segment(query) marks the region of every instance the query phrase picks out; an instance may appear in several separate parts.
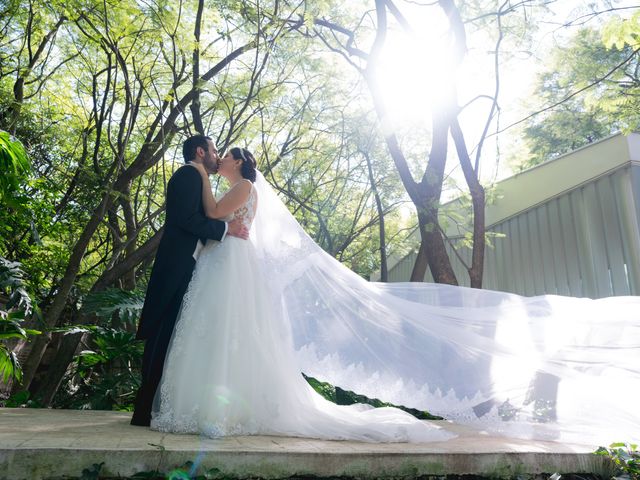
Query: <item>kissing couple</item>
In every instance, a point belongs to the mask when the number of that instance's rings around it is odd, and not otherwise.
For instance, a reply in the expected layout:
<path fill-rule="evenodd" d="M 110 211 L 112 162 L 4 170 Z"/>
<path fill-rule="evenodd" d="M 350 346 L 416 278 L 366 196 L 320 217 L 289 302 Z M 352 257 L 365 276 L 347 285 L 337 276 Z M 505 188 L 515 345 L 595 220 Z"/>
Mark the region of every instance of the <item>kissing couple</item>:
<path fill-rule="evenodd" d="M 258 176 L 255 157 L 245 148 L 231 148 L 221 159 L 212 138 L 196 134 L 183 143 L 184 166 L 177 169 L 167 184 L 165 226 L 149 282 L 137 336 L 146 341 L 142 367 L 142 383 L 137 395 L 131 423 L 166 432 L 203 434 L 212 437 L 256 434 L 373 441 L 425 441 L 446 439 L 453 436 L 439 427 L 428 424 L 399 409 L 392 408 L 370 409 L 361 405 L 339 406 L 324 399 L 311 388 L 297 366 L 290 332 L 278 304 L 279 300 L 269 284 L 268 262 L 259 258 L 252 242 L 247 240 L 258 208 L 259 194 L 254 184 Z M 215 173 L 225 178 L 230 187 L 223 197 L 215 200 L 208 175 Z M 263 189 L 267 184 L 260 174 Z"/>
<path fill-rule="evenodd" d="M 255 157 L 245 148 L 232 148 L 220 158 L 212 139 L 197 134 L 183 142 L 184 165 L 168 181 L 165 224 L 149 283 L 137 337 L 146 341 L 142 369 L 142 379 L 131 423 L 166 432 L 200 434 L 213 438 L 232 435 L 268 435 L 376 442 L 442 442 L 454 437 L 447 423 L 421 420 L 402 409 L 389 406 L 374 408 L 364 404 L 336 405 L 315 392 L 301 372 L 367 396 L 428 411 L 464 425 L 513 437 L 607 444 L 620 439 L 639 440 L 640 424 L 636 401 L 640 392 L 640 297 L 614 297 L 596 300 L 548 295 L 524 297 L 508 293 L 423 282 L 375 283 L 364 280 L 325 252 L 309 237 L 259 171 Z M 219 200 L 213 197 L 209 174 L 224 176 L 229 188 Z M 301 182 L 313 181 L 312 173 L 302 172 Z"/>

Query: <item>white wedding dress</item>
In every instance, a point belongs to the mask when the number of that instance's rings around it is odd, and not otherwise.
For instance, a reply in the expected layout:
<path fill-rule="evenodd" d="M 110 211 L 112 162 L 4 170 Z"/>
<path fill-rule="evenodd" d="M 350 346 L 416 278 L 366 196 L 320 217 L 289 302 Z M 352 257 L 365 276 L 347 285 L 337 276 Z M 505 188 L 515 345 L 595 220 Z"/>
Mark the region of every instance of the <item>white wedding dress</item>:
<path fill-rule="evenodd" d="M 185 297 L 170 345 L 150 428 L 160 431 L 182 433 L 199 433 L 211 437 L 234 435 L 270 435 L 381 442 L 426 441 L 445 440 L 455 436 L 441 428 L 420 420 L 401 410 L 388 407 L 375 409 L 364 405 L 342 406 L 331 403 L 316 393 L 303 377 L 296 361 L 290 331 L 269 287 L 269 275 L 261 267 L 253 243 L 228 236 L 223 242 L 209 241 L 199 254 L 193 278 Z M 247 204 L 232 214 L 250 228 L 256 211 L 257 190 L 252 188 Z"/>
<path fill-rule="evenodd" d="M 172 338 L 153 412 L 152 428 L 166 432 L 201 433 L 210 436 L 261 434 L 372 441 L 440 441 L 452 437 L 450 433 L 393 408 L 369 409 L 362 406 L 336 406 L 317 395 L 302 377 L 300 372 L 371 398 L 428 411 L 452 421 L 510 437 L 559 440 L 599 446 L 621 441 L 637 442 L 640 437 L 640 297 L 618 297 L 596 300 L 555 296 L 523 297 L 514 294 L 427 283 L 375 283 L 365 281 L 327 254 L 305 233 L 260 173 L 246 206 L 234 213 L 252 226 L 250 242 L 228 237 L 221 243 L 209 241 L 201 253 Z"/>

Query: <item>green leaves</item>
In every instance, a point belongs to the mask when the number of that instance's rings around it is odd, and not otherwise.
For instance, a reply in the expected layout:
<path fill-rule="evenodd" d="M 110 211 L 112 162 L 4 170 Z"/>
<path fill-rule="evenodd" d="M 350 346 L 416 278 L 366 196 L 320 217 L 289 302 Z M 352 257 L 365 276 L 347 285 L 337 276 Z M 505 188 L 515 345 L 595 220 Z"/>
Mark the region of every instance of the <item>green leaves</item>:
<path fill-rule="evenodd" d="M 335 387 L 327 382 L 322 382 L 313 377 L 308 376 L 302 373 L 302 375 L 315 391 L 326 399 L 339 405 L 351 405 L 357 403 L 370 405 L 376 408 L 391 406 L 403 410 L 419 419 L 426 420 L 441 420 L 442 418 L 430 414 L 429 412 L 403 406 L 400 406 L 385 402 L 378 399 L 373 399 L 349 390 L 344 390 L 339 387 Z"/>
<path fill-rule="evenodd" d="M 94 367 L 101 365 L 108 367 L 114 363 L 120 361 L 127 364 L 133 361 L 138 362 L 138 357 L 142 352 L 142 343 L 135 340 L 135 336 L 133 333 L 118 329 L 99 327 L 92 328 L 95 350 L 85 350 L 79 353 L 76 358 L 78 365 L 78 373 L 86 377 L 91 374 L 90 370 Z"/>
<path fill-rule="evenodd" d="M 10 378 L 14 378 L 18 382 L 22 382 L 22 370 L 16 355 L 4 345 L 0 343 L 0 375 L 4 383 L 8 382 Z"/>
<path fill-rule="evenodd" d="M 601 139 L 617 131 L 633 131 L 640 127 L 640 82 L 637 76 L 640 57 L 634 50 L 638 48 L 639 14 L 626 21 L 614 20 L 601 31 L 591 28 L 584 28 L 578 31 L 565 46 L 556 48 L 550 56 L 546 70 L 539 77 L 535 97 L 541 101 L 531 109 L 542 108 L 555 105 L 553 109 L 534 116 L 525 127 L 525 137 L 530 156 L 522 165 L 526 168 L 543 162 Z M 519 154 L 520 160 L 525 156 Z"/>
<path fill-rule="evenodd" d="M 3 175 L 0 175 L 0 201 L 3 201 L 5 196 L 12 196 L 12 194 L 19 186 L 20 182 L 25 179 L 30 169 L 30 163 L 23 145 L 17 140 L 11 138 L 10 134 L 6 131 L 0 130 L 0 171 Z"/>
<path fill-rule="evenodd" d="M 0 307 L 0 342 L 12 339 L 26 340 L 31 335 L 36 335 L 42 333 L 36 330 L 22 328 L 21 324 L 25 317 L 35 310 L 31 298 L 25 288 L 25 275 L 19 263 L 0 257 L 0 293 L 8 296 L 6 304 Z M 0 343 L 0 377 L 5 384 L 12 378 L 19 382 L 22 378 L 22 369 L 16 356 L 4 343 Z"/>
<path fill-rule="evenodd" d="M 101 363 L 105 363 L 109 360 L 105 355 L 102 355 L 93 351 L 86 350 L 81 352 L 80 352 L 77 358 L 79 363 L 81 362 L 84 367 L 92 367 Z"/>
<path fill-rule="evenodd" d="M 608 457 L 611 459 L 617 470 L 616 474 L 625 474 L 632 480 L 640 480 L 640 451 L 638 451 L 638 445 L 620 442 L 610 444 L 608 449 L 604 447 L 599 447 L 594 454 Z"/>
<path fill-rule="evenodd" d="M 88 294 L 84 299 L 82 307 L 82 311 L 86 313 L 92 313 L 101 318 L 109 318 L 115 315 L 122 321 L 133 323 L 140 316 L 144 302 L 144 292 L 138 291 L 126 291 L 114 288 L 98 292 Z"/>
<path fill-rule="evenodd" d="M 11 261 L 0 256 L 0 291 L 10 295 L 4 309 L 0 309 L 0 318 L 7 319 L 11 314 L 13 318 L 24 318 L 24 315 L 28 315 L 32 310 L 32 304 L 31 299 L 25 288 L 25 275 L 21 267 L 20 263 Z M 13 308 L 14 312 L 10 313 Z"/>
<path fill-rule="evenodd" d="M 616 48 L 621 51 L 627 45 L 635 49 L 639 47 L 640 31 L 640 10 L 628 19 L 622 19 L 619 17 L 614 18 L 607 23 L 603 29 L 602 34 L 602 41 L 607 48 Z"/>
<path fill-rule="evenodd" d="M 13 320 L 3 319 L 0 325 L 0 340 L 6 340 L 14 338 L 25 339 L 27 338 L 27 333 L 19 324 L 19 323 Z"/>
<path fill-rule="evenodd" d="M 100 476 L 100 472 L 105 462 L 101 462 L 100 464 L 93 464 L 91 468 L 86 468 L 82 470 L 81 476 L 79 480 L 99 480 Z"/>
<path fill-rule="evenodd" d="M 139 386 L 139 368 L 143 351 L 143 342 L 135 340 L 135 334 L 125 330 L 96 326 L 92 326 L 85 329 L 91 332 L 90 343 L 90 349 L 84 350 L 75 357 L 74 367 L 68 373 L 66 379 L 67 383 L 75 382 L 73 389 L 69 388 L 62 392 L 56 399 L 56 406 L 64 408 L 131 410 L 136 390 Z M 80 328 L 78 332 L 85 331 Z"/>
<path fill-rule="evenodd" d="M 30 395 L 30 392 L 26 390 L 22 390 L 17 392 L 9 397 L 4 404 L 4 407 L 9 408 L 18 408 L 30 406 L 34 406 L 36 409 L 41 407 L 34 401 L 29 399 Z"/>

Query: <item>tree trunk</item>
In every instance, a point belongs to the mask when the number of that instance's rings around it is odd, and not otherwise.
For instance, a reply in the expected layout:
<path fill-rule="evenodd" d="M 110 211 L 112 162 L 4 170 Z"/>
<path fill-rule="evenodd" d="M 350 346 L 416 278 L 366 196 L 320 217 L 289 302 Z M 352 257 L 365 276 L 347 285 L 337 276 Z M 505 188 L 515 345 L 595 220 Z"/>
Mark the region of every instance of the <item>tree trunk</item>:
<path fill-rule="evenodd" d="M 367 163 L 369 179 L 374 197 L 379 220 L 379 233 L 380 269 L 381 274 L 380 279 L 381 282 L 388 282 L 388 272 L 386 248 L 384 213 L 382 203 L 373 174 L 373 170 L 370 157 L 367 152 L 362 152 L 365 158 Z"/>
<path fill-rule="evenodd" d="M 424 282 L 427 266 L 428 268 L 428 259 L 427 248 L 425 242 L 421 240 L 416 260 L 414 264 L 410 278 L 410 282 Z"/>
<path fill-rule="evenodd" d="M 461 129 L 457 117 L 451 123 L 451 134 L 454 140 L 465 178 L 472 198 L 473 216 L 473 236 L 472 263 L 468 270 L 470 281 L 471 288 L 482 288 L 485 244 L 485 192 L 472 165 L 465 142 L 463 133 Z"/>
<path fill-rule="evenodd" d="M 86 334 L 80 333 L 63 335 L 59 346 L 50 364 L 48 365 L 46 375 L 37 385 L 32 384 L 31 397 L 38 400 L 44 407 L 50 407 L 54 397 L 58 390 L 67 371 L 69 365 L 73 360 L 76 351 L 81 339 Z"/>
<path fill-rule="evenodd" d="M 438 216 L 448 150 L 448 133 L 451 113 L 444 109 L 442 111 L 433 113 L 433 121 L 432 144 L 428 164 L 420 184 L 420 196 L 419 201 L 415 202 L 418 210 L 418 218 L 422 242 L 427 250 L 429 267 L 433 278 L 436 283 L 445 283 L 457 286 L 458 282 L 445 247 L 445 243 L 441 230 Z"/>
<path fill-rule="evenodd" d="M 192 114 L 192 118 L 195 129 L 197 133 L 204 135 L 204 128 L 201 116 L 200 107 L 200 90 L 201 88 L 198 82 L 200 82 L 199 56 L 200 50 L 200 38 L 202 18 L 204 6 L 204 0 L 199 0 L 194 29 L 194 48 L 192 58 L 192 87 L 195 93 L 192 101 L 190 107 Z"/>
<path fill-rule="evenodd" d="M 13 87 L 14 99 L 10 108 L 9 120 L 9 128 L 12 134 L 16 134 L 16 128 L 24 100 L 24 85 L 26 80 L 29 76 L 44 51 L 46 47 L 56 34 L 61 25 L 68 19 L 63 15 L 54 26 L 42 39 L 35 53 L 31 56 L 31 35 L 32 21 L 34 14 L 30 4 L 28 25 L 29 35 L 28 40 L 30 57 L 27 67 L 19 70 L 17 79 Z"/>
<path fill-rule="evenodd" d="M 125 222 L 126 239 L 125 252 L 126 256 L 125 259 L 130 257 L 136 250 L 136 244 L 135 239 L 137 238 L 138 232 L 136 220 L 131 203 L 131 195 L 130 184 L 129 184 L 120 200 L 121 205 Z M 133 291 L 136 287 L 135 270 L 135 265 L 129 264 L 132 267 L 122 275 L 122 286 L 123 290 Z"/>
<path fill-rule="evenodd" d="M 100 223 L 111 201 L 111 195 L 106 193 L 100 205 L 94 212 L 75 245 L 71 254 L 68 265 L 58 290 L 49 309 L 45 313 L 43 320 L 46 328 L 55 328 L 66 305 L 67 299 L 80 268 L 81 262 L 92 237 Z M 33 379 L 50 338 L 50 334 L 42 334 L 35 338 L 23 367 L 23 381 L 20 389 L 28 389 Z"/>
<path fill-rule="evenodd" d="M 411 278 L 412 281 L 423 281 L 425 256 L 434 279 L 438 283 L 458 284 L 445 248 L 443 238 L 439 226 L 438 212 L 447 154 L 448 129 L 452 114 L 451 101 L 455 98 L 452 91 L 442 93 L 447 96 L 447 107 L 433 114 L 432 146 L 427 167 L 420 183 L 415 182 L 396 136 L 393 132 L 385 132 L 385 137 L 390 153 L 404 186 L 417 209 L 422 242 L 418 256 Z M 371 92 L 377 115 L 383 126 L 386 121 L 387 113 L 377 81 L 377 62 L 386 37 L 387 27 L 386 11 L 387 3 L 383 0 L 376 0 L 377 26 L 376 35 L 364 74 Z"/>
<path fill-rule="evenodd" d="M 473 233 L 472 265 L 469 270 L 470 284 L 471 288 L 482 288 L 484 262 L 485 240 L 485 195 L 484 190 L 481 186 L 478 188 L 471 188 L 472 203 L 474 216 Z"/>
<path fill-rule="evenodd" d="M 438 226 L 438 208 L 423 208 L 418 215 L 421 237 L 421 249 L 424 244 L 427 255 L 428 265 L 434 281 L 437 283 L 442 283 L 454 285 L 458 285 L 458 281 L 454 272 L 448 255 L 446 251 L 445 243 L 441 232 Z"/>
<path fill-rule="evenodd" d="M 429 255 L 428 260 L 431 273 L 436 283 L 443 283 L 453 285 L 459 285 L 447 253 L 442 235 L 439 231 L 426 231 L 426 229 L 422 229 L 423 235 L 423 243 L 429 246 Z"/>

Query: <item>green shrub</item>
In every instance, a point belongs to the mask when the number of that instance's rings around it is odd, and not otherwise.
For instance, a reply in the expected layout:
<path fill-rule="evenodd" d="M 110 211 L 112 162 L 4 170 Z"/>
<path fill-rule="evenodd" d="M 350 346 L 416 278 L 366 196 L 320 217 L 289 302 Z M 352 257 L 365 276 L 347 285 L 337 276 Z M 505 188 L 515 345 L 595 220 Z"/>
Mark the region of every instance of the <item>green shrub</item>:
<path fill-rule="evenodd" d="M 598 455 L 606 456 L 610 458 L 618 470 L 617 474 L 622 474 L 626 475 L 633 480 L 640 480 L 640 452 L 637 444 L 619 443 L 612 443 L 609 448 L 601 447 L 595 452 Z"/>
<path fill-rule="evenodd" d="M 36 330 L 22 328 L 22 323 L 26 317 L 33 313 L 40 314 L 25 287 L 25 276 L 20 263 L 10 261 L 0 256 L 0 294 L 6 299 L 0 305 L 0 379 L 6 384 L 11 378 L 18 382 L 22 381 L 22 369 L 17 357 L 10 347 L 8 342 L 15 339 L 26 340 L 32 335 L 41 334 Z"/>

